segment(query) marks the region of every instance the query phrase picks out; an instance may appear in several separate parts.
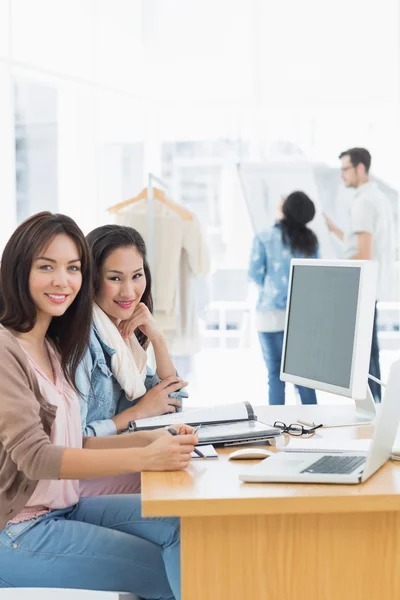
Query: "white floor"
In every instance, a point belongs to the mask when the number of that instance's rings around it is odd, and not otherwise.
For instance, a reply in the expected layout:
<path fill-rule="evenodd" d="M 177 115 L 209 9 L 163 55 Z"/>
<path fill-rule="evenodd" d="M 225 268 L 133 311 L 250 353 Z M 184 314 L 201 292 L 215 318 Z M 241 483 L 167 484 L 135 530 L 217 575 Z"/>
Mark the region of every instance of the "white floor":
<path fill-rule="evenodd" d="M 268 404 L 268 393 L 267 372 L 259 349 L 255 347 L 251 349 L 224 349 L 204 350 L 195 357 L 195 375 L 190 380 L 190 385 L 188 386 L 189 398 L 185 403 L 186 408 L 236 402 L 247 399 L 254 405 Z M 396 351 L 380 351 L 382 381 L 386 380 L 391 363 L 400 357 L 400 349 Z M 349 404 L 352 400 L 324 392 L 316 392 L 319 404 Z M 300 401 L 293 385 L 287 383 L 287 404 L 294 405 Z"/>

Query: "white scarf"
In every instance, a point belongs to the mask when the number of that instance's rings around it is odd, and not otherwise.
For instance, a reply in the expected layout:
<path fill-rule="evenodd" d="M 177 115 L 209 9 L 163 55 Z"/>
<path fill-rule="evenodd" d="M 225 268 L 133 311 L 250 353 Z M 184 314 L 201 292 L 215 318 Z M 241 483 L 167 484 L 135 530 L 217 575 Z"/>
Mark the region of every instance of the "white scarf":
<path fill-rule="evenodd" d="M 128 339 L 123 339 L 117 328 L 103 310 L 94 302 L 93 313 L 93 321 L 102 341 L 108 346 L 116 351 L 111 358 L 111 369 L 114 376 L 124 391 L 127 399 L 131 401 L 140 397 L 146 393 L 146 389 L 144 383 L 146 372 L 147 355 L 134 334 Z"/>

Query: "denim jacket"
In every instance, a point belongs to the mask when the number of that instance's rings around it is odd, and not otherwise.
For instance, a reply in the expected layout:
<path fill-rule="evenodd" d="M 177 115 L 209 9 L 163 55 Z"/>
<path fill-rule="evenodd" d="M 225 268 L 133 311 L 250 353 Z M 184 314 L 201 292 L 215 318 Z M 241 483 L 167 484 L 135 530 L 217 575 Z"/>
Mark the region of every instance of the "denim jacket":
<path fill-rule="evenodd" d="M 79 392 L 82 432 L 84 436 L 104 436 L 117 434 L 117 430 L 112 418 L 117 414 L 139 402 L 140 398 L 130 402 L 126 397 L 120 385 L 113 375 L 111 369 L 111 357 L 116 351 L 108 346 L 101 340 L 96 328 L 92 325 L 88 349 L 77 370 L 75 381 Z M 154 373 L 147 367 L 145 385 L 147 392 L 161 381 L 158 375 Z M 189 396 L 184 389 L 169 395 L 181 401 Z"/>
<path fill-rule="evenodd" d="M 257 312 L 264 312 L 277 309 L 282 310 L 286 310 L 289 277 L 290 273 L 290 264 L 292 258 L 306 258 L 301 253 L 292 253 L 290 246 L 285 245 L 282 239 L 282 231 L 278 222 L 269 230 L 262 232 L 254 238 L 251 254 L 248 274 L 250 279 L 258 285 L 260 292 L 257 307 Z M 319 258 L 318 248 L 314 256 L 308 256 L 307 258 Z"/>

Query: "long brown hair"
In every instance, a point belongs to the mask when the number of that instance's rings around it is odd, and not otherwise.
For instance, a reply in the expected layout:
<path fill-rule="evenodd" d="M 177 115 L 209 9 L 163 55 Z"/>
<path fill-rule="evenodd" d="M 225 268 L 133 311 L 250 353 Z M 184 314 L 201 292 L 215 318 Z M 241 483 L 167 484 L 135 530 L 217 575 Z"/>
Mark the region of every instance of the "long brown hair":
<path fill-rule="evenodd" d="M 141 300 L 147 307 L 152 314 L 153 312 L 153 301 L 151 289 L 152 283 L 150 270 L 147 259 L 146 245 L 142 237 L 138 231 L 130 227 L 111 224 L 99 227 L 91 231 L 86 238 L 92 254 L 93 264 L 93 285 L 95 296 L 98 292 L 100 287 L 100 272 L 103 265 L 107 258 L 117 249 L 123 247 L 135 247 L 143 259 L 143 267 L 146 280 L 146 287 Z M 146 349 L 148 345 L 148 338 L 137 328 L 135 334 L 142 347 Z"/>
<path fill-rule="evenodd" d="M 10 238 L 3 251 L 0 270 L 0 323 L 4 326 L 25 333 L 33 329 L 36 321 L 37 310 L 30 293 L 29 280 L 32 264 L 34 260 L 44 248 L 50 244 L 56 235 L 65 234 L 76 244 L 81 262 L 82 280 L 81 288 L 75 299 L 62 316 L 52 318 L 47 335 L 60 354 L 63 372 L 69 382 L 75 387 L 75 376 L 78 365 L 82 359 L 88 345 L 92 312 L 91 257 L 84 235 L 75 222 L 68 216 L 46 212 L 42 212 L 32 216 L 19 225 Z"/>

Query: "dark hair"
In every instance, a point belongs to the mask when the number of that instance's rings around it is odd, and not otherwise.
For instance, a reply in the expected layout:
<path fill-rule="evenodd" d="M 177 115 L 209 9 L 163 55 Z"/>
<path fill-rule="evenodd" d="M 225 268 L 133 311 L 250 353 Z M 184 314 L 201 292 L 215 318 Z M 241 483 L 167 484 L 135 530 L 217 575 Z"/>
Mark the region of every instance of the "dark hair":
<path fill-rule="evenodd" d="M 280 226 L 282 231 L 282 240 L 285 245 L 289 246 L 294 254 L 299 254 L 305 256 L 314 256 L 317 250 L 318 244 L 318 240 L 314 232 L 305 225 L 315 217 L 315 206 L 311 199 L 302 191 L 295 191 L 288 195 L 282 206 L 283 217 L 280 222 Z"/>
<path fill-rule="evenodd" d="M 153 301 L 151 289 L 152 283 L 150 270 L 147 259 L 147 254 L 145 242 L 139 232 L 133 228 L 126 226 L 114 225 L 110 224 L 99 227 L 91 231 L 86 238 L 92 254 L 93 262 L 93 285 L 94 293 L 97 294 L 100 287 L 100 271 L 107 258 L 117 249 L 123 247 L 135 247 L 143 259 L 143 265 L 146 282 L 146 287 L 141 300 L 147 307 L 152 314 L 153 312 Z M 142 347 L 146 349 L 148 345 L 148 338 L 138 328 L 134 333 Z"/>
<path fill-rule="evenodd" d="M 356 167 L 360 164 L 364 165 L 366 173 L 368 173 L 370 169 L 371 163 L 371 155 L 369 151 L 365 148 L 355 147 L 342 152 L 339 156 L 339 160 L 346 156 L 349 156 L 351 162 L 354 167 Z"/>
<path fill-rule="evenodd" d="M 52 241 L 58 234 L 64 234 L 71 238 L 78 248 L 82 274 L 82 285 L 75 299 L 62 316 L 52 318 L 47 335 L 61 356 L 61 365 L 66 379 L 75 387 L 75 376 L 77 368 L 88 346 L 92 311 L 91 268 L 91 256 L 84 235 L 75 222 L 68 216 L 46 212 L 42 212 L 32 216 L 20 224 L 10 238 L 4 249 L 0 269 L 0 323 L 4 326 L 25 333 L 32 330 L 36 322 L 37 310 L 30 293 L 29 280 L 33 261 Z"/>

